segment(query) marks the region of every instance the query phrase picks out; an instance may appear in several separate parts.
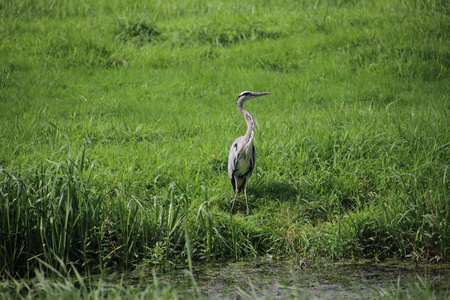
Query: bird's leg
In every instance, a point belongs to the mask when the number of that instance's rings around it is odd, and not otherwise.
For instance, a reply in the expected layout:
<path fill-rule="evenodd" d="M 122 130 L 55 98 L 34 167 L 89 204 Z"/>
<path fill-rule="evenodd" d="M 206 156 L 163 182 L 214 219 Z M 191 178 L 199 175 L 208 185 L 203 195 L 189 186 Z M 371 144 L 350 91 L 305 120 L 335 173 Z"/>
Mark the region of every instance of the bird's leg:
<path fill-rule="evenodd" d="M 234 175 L 235 185 L 235 194 L 231 209 L 231 215 L 233 212 L 233 210 L 237 196 L 238 192 L 237 178 Z"/>
<path fill-rule="evenodd" d="M 248 205 L 247 190 L 247 182 L 246 180 L 244 187 L 244 192 L 246 204 L 247 211 L 246 214 L 247 216 L 250 215 L 250 211 Z"/>
<path fill-rule="evenodd" d="M 231 214 L 233 214 L 233 210 L 235 203 L 237 195 L 237 190 L 235 193 L 234 199 L 232 203 L 231 210 Z"/>

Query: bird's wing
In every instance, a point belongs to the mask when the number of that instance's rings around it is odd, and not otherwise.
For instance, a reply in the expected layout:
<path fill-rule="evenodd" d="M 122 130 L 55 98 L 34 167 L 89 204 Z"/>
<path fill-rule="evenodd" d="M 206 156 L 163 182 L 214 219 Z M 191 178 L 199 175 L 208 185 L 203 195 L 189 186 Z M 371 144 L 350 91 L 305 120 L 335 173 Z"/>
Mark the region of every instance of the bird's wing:
<path fill-rule="evenodd" d="M 240 140 L 244 137 L 240 137 L 236 139 L 231 146 L 229 154 L 228 163 L 228 168 L 229 178 L 231 179 L 233 178 L 233 174 L 235 170 L 236 163 L 238 155 L 237 151 Z"/>

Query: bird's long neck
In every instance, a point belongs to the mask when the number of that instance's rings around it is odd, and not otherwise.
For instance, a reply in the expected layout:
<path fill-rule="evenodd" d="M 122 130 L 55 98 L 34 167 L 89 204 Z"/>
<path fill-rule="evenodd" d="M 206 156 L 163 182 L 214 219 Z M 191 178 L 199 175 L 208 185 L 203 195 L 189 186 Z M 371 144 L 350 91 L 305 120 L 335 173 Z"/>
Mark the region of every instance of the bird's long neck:
<path fill-rule="evenodd" d="M 237 107 L 240 112 L 244 117 L 246 121 L 247 125 L 247 130 L 245 135 L 244 136 L 244 145 L 249 144 L 247 143 L 252 143 L 254 139 L 254 122 L 252 117 L 249 112 L 248 112 L 244 109 L 243 102 L 239 101 L 238 100 Z"/>

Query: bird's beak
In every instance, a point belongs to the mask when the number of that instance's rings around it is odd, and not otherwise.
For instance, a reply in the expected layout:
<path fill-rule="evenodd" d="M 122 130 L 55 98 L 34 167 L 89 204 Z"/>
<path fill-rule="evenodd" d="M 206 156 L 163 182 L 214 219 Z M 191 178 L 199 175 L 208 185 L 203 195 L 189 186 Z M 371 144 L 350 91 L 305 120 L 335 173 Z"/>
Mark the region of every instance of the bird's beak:
<path fill-rule="evenodd" d="M 271 92 L 262 92 L 258 93 L 256 92 L 251 96 L 255 97 L 259 97 L 271 94 Z"/>

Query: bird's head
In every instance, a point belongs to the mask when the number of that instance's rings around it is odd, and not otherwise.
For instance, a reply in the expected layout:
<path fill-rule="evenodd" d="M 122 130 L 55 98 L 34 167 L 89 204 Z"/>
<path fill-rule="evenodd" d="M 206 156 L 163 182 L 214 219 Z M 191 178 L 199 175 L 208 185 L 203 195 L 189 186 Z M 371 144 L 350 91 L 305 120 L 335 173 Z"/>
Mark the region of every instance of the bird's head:
<path fill-rule="evenodd" d="M 254 99 L 259 97 L 271 94 L 270 92 L 259 92 L 243 91 L 238 97 L 237 102 L 241 102 L 242 103 L 248 100 Z"/>

